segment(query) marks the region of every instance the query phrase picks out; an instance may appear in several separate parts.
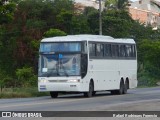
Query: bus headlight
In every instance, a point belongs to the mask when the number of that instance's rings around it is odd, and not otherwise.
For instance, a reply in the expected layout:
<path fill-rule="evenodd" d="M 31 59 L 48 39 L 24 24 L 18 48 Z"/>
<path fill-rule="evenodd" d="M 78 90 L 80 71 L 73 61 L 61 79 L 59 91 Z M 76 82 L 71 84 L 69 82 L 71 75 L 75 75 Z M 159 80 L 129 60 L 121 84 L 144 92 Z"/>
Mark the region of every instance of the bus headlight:
<path fill-rule="evenodd" d="M 73 80 L 68 80 L 68 82 L 75 82 L 73 83 L 77 82 L 81 82 L 80 81 L 79 79 L 71 79 Z"/>
<path fill-rule="evenodd" d="M 39 82 L 43 83 L 47 83 L 49 81 L 45 80 L 39 80 Z"/>

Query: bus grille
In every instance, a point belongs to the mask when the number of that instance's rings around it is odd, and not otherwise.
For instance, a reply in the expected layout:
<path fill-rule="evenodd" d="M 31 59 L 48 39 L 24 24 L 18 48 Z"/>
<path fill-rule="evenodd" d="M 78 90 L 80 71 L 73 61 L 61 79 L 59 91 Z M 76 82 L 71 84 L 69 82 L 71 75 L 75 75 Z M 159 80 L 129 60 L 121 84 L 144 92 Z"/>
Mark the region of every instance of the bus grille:
<path fill-rule="evenodd" d="M 67 82 L 67 80 L 47 80 L 50 82 Z"/>

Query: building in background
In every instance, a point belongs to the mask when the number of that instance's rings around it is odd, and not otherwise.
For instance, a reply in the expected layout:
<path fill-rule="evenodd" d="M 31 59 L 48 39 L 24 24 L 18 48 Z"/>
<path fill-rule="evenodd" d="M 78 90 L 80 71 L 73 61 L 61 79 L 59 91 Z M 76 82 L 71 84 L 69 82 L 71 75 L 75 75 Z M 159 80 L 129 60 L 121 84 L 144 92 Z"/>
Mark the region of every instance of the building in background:
<path fill-rule="evenodd" d="M 129 11 L 131 15 L 134 20 L 139 20 L 139 22 L 144 23 L 146 25 L 150 25 L 154 28 L 152 29 L 155 30 L 159 27 L 160 29 L 160 0 L 137 0 L 139 1 L 131 2 L 130 3 Z"/>
<path fill-rule="evenodd" d="M 99 8 L 99 5 L 97 0 L 73 0 L 76 2 L 74 3 L 80 5 L 84 7 L 88 6 L 93 7 L 97 9 Z"/>
<path fill-rule="evenodd" d="M 78 13 L 83 11 L 85 7 L 94 7 L 95 9 L 99 9 L 99 0 L 74 0 L 75 4 L 75 7 L 77 11 L 78 9 Z M 102 0 L 102 9 L 104 9 L 105 5 L 105 4 Z"/>

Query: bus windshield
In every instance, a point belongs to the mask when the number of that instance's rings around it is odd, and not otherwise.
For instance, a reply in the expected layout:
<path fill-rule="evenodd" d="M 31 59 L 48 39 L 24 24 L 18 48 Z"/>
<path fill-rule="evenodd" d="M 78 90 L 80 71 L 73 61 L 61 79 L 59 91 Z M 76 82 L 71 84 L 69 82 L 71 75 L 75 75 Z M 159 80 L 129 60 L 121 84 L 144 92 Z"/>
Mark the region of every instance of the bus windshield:
<path fill-rule="evenodd" d="M 40 48 L 40 52 L 80 52 L 81 50 L 81 43 L 77 43 L 76 41 L 76 43 L 72 42 L 64 43 L 65 42 L 60 42 L 58 43 L 41 43 Z"/>
<path fill-rule="evenodd" d="M 41 56 L 40 54 L 39 63 L 39 77 L 47 77 L 64 76 L 79 76 L 80 74 L 80 54 L 42 54 Z"/>

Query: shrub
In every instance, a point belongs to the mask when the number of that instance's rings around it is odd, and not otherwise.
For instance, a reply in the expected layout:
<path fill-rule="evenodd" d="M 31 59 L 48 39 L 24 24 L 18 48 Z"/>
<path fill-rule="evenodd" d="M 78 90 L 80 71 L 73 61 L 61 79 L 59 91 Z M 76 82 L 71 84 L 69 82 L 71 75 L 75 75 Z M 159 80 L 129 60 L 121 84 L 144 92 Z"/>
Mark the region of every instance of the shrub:
<path fill-rule="evenodd" d="M 44 37 L 49 37 L 62 36 L 66 36 L 67 34 L 65 32 L 58 29 L 52 29 L 48 30 L 48 31 L 44 33 Z"/>
<path fill-rule="evenodd" d="M 16 71 L 16 75 L 18 79 L 17 78 L 18 81 L 16 82 L 20 85 L 18 86 L 27 87 L 32 86 L 36 86 L 37 81 L 37 77 L 38 76 L 34 75 L 33 68 L 31 67 L 24 67 L 21 69 L 17 69 Z"/>

